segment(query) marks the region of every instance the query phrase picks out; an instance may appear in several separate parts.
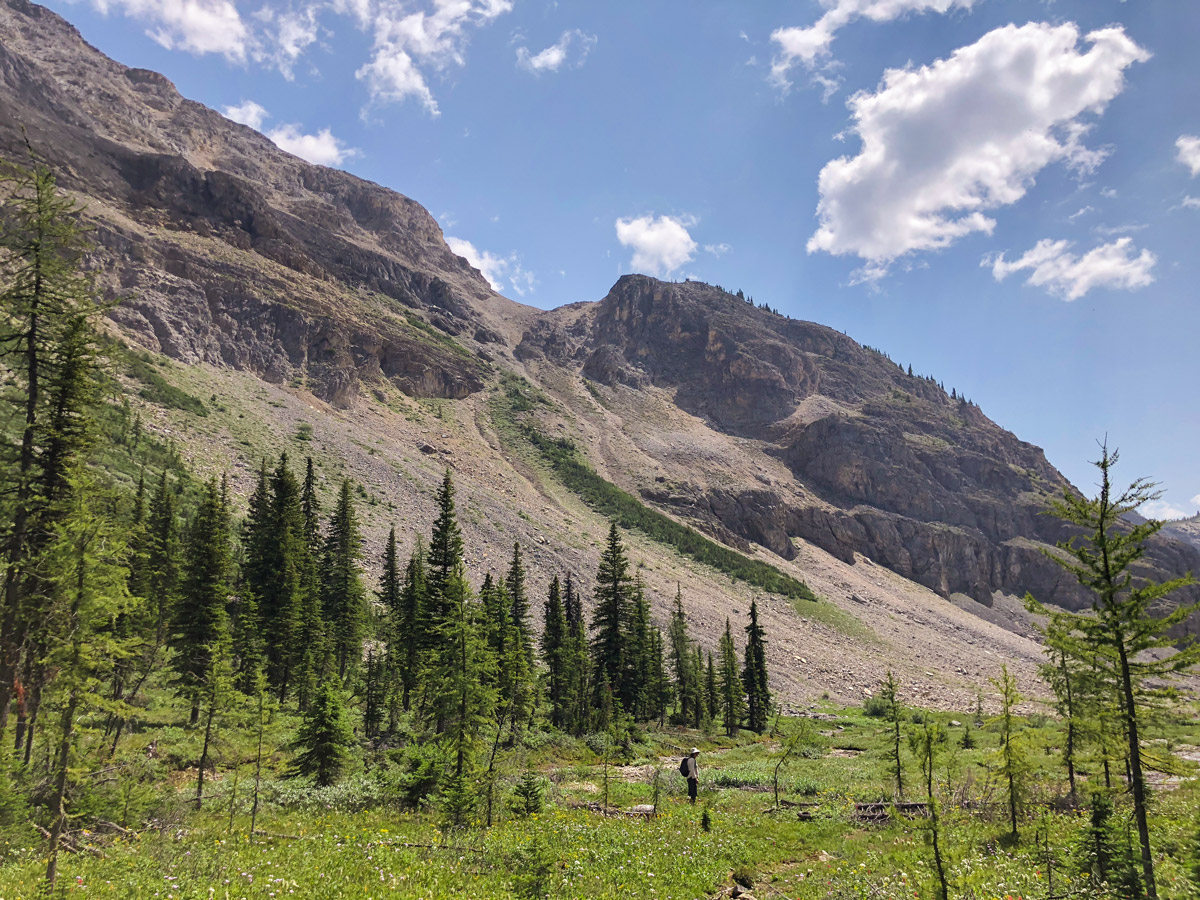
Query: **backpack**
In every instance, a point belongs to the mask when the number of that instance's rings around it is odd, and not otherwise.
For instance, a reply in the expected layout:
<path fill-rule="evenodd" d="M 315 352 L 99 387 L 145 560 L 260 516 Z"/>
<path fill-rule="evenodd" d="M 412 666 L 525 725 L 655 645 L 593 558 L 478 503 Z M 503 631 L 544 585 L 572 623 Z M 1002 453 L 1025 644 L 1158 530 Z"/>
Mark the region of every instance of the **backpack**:
<path fill-rule="evenodd" d="M 686 778 L 689 777 L 689 768 L 688 764 L 689 760 L 689 757 L 684 757 L 681 761 L 679 768 L 680 774 Z"/>

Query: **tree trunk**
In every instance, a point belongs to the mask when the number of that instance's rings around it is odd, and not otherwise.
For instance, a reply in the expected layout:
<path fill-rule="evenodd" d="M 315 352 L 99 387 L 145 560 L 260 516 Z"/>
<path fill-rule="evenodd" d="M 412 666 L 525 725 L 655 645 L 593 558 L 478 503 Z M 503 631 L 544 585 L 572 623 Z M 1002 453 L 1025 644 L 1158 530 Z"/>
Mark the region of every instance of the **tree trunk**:
<path fill-rule="evenodd" d="M 73 735 L 73 723 L 78 701 L 77 693 L 72 690 L 61 721 L 62 733 L 58 755 L 54 797 L 51 808 L 54 815 L 54 820 L 50 835 L 47 868 L 45 878 L 48 885 L 53 888 L 57 875 L 57 861 L 60 844 L 66 820 L 65 798 L 69 766 L 70 746 Z"/>
<path fill-rule="evenodd" d="M 1130 771 L 1136 824 L 1139 836 L 1142 865 L 1146 896 L 1151 900 L 1156 900 L 1157 895 L 1154 873 L 1154 866 L 1150 842 L 1146 804 L 1145 784 L 1142 767 L 1131 672 L 1123 639 L 1114 643 L 1119 654 L 1129 750 L 1128 762 Z"/>

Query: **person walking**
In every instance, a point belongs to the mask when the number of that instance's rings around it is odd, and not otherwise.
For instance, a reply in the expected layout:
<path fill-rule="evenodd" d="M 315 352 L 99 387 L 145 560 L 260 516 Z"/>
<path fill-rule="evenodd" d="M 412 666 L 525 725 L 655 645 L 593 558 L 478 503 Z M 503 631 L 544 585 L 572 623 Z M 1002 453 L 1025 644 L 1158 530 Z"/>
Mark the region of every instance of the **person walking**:
<path fill-rule="evenodd" d="M 687 779 L 688 787 L 689 803 L 696 804 L 698 788 L 698 760 L 699 750 L 693 746 L 689 755 L 681 761 L 680 772 Z"/>

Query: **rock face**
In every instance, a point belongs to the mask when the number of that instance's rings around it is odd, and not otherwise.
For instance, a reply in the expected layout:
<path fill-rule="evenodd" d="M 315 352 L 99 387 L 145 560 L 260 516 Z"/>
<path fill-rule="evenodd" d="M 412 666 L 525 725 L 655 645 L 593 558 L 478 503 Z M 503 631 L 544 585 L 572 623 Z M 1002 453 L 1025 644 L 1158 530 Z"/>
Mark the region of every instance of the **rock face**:
<path fill-rule="evenodd" d="M 804 539 L 848 562 L 858 553 L 943 595 L 962 593 L 989 605 L 994 591 L 1024 594 L 1075 609 L 1090 603 L 1090 597 L 1043 551 L 1071 534 L 1058 520 L 1041 514 L 1048 501 L 1070 487 L 1040 450 L 999 427 L 973 405 L 951 396 L 931 380 L 910 376 L 884 356 L 827 327 L 781 317 L 702 283 L 667 284 L 642 276 L 626 276 L 592 310 L 557 329 L 545 323 L 527 333 L 516 355 L 577 368 L 584 376 L 608 385 L 653 385 L 672 391 L 675 404 L 722 432 L 761 442 L 764 451 L 786 464 L 801 490 L 643 487 L 643 496 L 703 523 L 718 537 L 726 531 L 789 559 L 795 555 L 792 538 Z M 1176 540 L 1155 541 L 1149 563 L 1159 576 L 1200 568 L 1200 554 Z"/>
<path fill-rule="evenodd" d="M 487 367 L 443 335 L 462 336 L 467 345 L 499 340 L 486 307 L 503 306 L 479 273 L 449 250 L 434 219 L 415 201 L 342 172 L 309 164 L 282 151 L 263 136 L 185 98 L 159 73 L 122 67 L 85 44 L 74 29 L 54 13 L 24 0 L 0 0 L 0 156 L 20 162 L 26 157 L 22 127 L 36 151 L 59 174 L 60 184 L 85 200 L 102 282 L 114 298 L 125 298 L 112 317 L 144 346 L 187 362 L 206 362 L 248 369 L 271 381 L 300 380 L 334 403 L 353 403 L 361 379 L 385 376 L 411 395 L 459 398 L 481 388 Z M 431 340 L 428 325 L 442 333 Z"/>
<path fill-rule="evenodd" d="M 0 159 L 26 161 L 25 136 L 84 205 L 97 249 L 90 261 L 115 305 L 110 317 L 130 341 L 182 361 L 249 371 L 268 381 L 303 387 L 341 407 L 351 405 L 382 379 L 413 397 L 467 398 L 507 371 L 534 378 L 545 392 L 580 411 L 579 433 L 598 435 L 613 425 L 582 394 L 581 377 L 625 392 L 634 406 L 662 397 L 706 434 L 737 445 L 744 466 L 735 473 L 714 455 L 688 457 L 661 422 L 648 415 L 647 455 L 672 447 L 684 479 L 653 478 L 628 459 L 606 459 L 608 473 L 652 502 L 742 550 L 757 545 L 790 560 L 803 539 L 848 562 L 858 553 L 944 595 L 962 592 L 986 604 L 998 590 L 1079 607 L 1089 599 L 1042 551 L 1067 533 L 1041 511 L 1049 498 L 1070 487 L 1039 450 L 1003 430 L 980 411 L 835 330 L 769 313 L 717 288 L 698 283 L 668 284 L 641 276 L 622 277 L 602 301 L 542 313 L 497 296 L 479 273 L 450 251 L 435 220 L 419 204 L 386 188 L 289 156 L 260 134 L 183 97 L 158 73 L 123 67 L 86 44 L 68 22 L 27 0 L 0 0 Z M 1200 548 L 1165 536 L 1152 547 L 1148 575 L 1200 570 Z M 503 448 L 481 441 L 479 455 L 503 455 Z"/>

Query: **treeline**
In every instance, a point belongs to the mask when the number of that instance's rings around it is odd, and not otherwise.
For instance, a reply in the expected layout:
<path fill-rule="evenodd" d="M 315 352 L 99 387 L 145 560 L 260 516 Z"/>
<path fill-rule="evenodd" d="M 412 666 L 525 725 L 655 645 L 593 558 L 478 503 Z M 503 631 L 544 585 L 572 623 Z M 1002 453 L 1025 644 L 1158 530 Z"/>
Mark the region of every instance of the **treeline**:
<path fill-rule="evenodd" d="M 49 810 L 47 882 L 56 880 L 58 849 L 81 778 L 118 758 L 122 740 L 137 723 L 150 691 L 180 698 L 198 747 L 194 804 L 201 807 L 218 731 L 236 726 L 258 734 L 254 802 L 257 809 L 265 724 L 280 707 L 300 713 L 293 770 L 329 785 L 364 739 L 413 745 L 417 776 L 411 799 L 434 795 L 456 825 L 471 817 L 499 743 L 515 744 L 532 728 L 615 735 L 634 722 L 651 720 L 765 730 L 769 703 L 763 632 L 753 603 L 741 660 L 728 622 L 715 660 L 690 638 L 679 592 L 667 640 L 651 621 L 645 588 L 631 570 L 617 526 L 612 524 L 594 583 L 592 614 L 574 576 L 555 577 L 541 605 L 545 625 L 536 639 L 521 547 L 515 544 L 506 572 L 486 574 L 477 592 L 470 584 L 449 470 L 437 495 L 438 515 L 430 536 L 402 561 L 393 527 L 386 543 L 378 586 L 367 587 L 352 482 L 343 479 L 327 512 L 311 458 L 298 478 L 285 455 L 262 465 L 243 520 L 236 523 L 227 477 L 197 486 L 171 467 L 141 474 L 130 490 L 104 464 L 98 424 L 109 403 L 97 320 L 105 309 L 84 263 L 89 247 L 74 203 L 60 194 L 51 171 L 35 159 L 32 169 L 5 168 L 0 211 L 0 363 L 3 367 L 0 532 L 0 749 L 0 783 L 0 819 L 19 820 L 31 806 Z M 361 736 L 352 727 L 351 709 L 361 718 Z"/>

